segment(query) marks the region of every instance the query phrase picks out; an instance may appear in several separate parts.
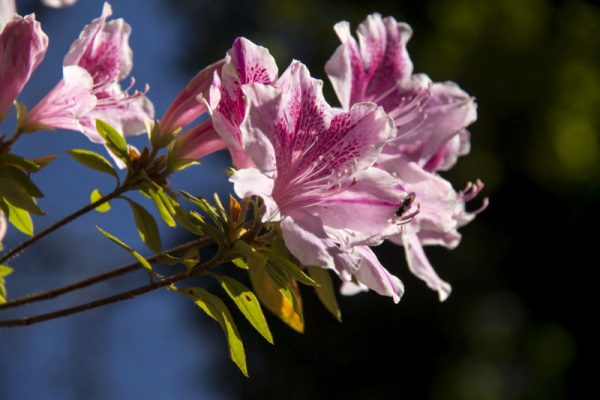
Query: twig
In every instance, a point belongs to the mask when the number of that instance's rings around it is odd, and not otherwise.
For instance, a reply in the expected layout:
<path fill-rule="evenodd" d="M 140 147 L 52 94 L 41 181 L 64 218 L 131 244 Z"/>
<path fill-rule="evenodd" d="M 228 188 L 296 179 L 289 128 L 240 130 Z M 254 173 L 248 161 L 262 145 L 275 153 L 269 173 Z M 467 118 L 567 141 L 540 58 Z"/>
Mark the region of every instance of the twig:
<path fill-rule="evenodd" d="M 27 304 L 41 301 L 51 299 L 70 292 L 122 275 L 141 268 L 140 262 L 135 262 L 101 274 L 96 275 L 87 279 L 40 293 L 11 300 L 3 304 L 0 304 L 0 310 L 4 309 L 13 308 Z M 180 253 L 194 247 L 201 247 L 211 243 L 214 239 L 205 237 L 198 239 L 189 242 L 172 248 L 163 253 L 174 254 Z M 149 262 L 153 263 L 158 259 L 159 255 L 155 255 L 145 259 Z"/>
<path fill-rule="evenodd" d="M 27 326 L 45 321 L 63 317 L 102 306 L 133 298 L 138 296 L 170 285 L 176 282 L 184 280 L 192 276 L 197 275 L 222 263 L 228 261 L 225 257 L 219 257 L 220 259 L 215 258 L 195 268 L 190 275 L 185 272 L 160 281 L 112 296 L 81 305 L 31 317 L 0 321 L 0 328 L 5 327 Z"/>
<path fill-rule="evenodd" d="M 49 227 L 17 245 L 16 247 L 9 251 L 0 258 L 0 264 L 1 264 L 10 259 L 18 253 L 47 235 L 52 232 L 82 215 L 94 209 L 100 205 L 111 200 L 130 189 L 122 186 L 105 196 L 62 219 Z"/>

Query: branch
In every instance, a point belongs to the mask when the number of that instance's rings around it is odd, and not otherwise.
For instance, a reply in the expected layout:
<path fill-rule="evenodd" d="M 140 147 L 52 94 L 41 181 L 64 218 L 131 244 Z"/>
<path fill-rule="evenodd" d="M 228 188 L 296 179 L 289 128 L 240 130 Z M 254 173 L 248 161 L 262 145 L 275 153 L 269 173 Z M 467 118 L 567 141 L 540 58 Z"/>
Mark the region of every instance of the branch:
<path fill-rule="evenodd" d="M 21 243 L 1 257 L 0 258 L 0 264 L 1 264 L 10 259 L 18 253 L 47 235 L 52 232 L 82 215 L 94 209 L 100 205 L 111 200 L 130 189 L 126 187 L 122 186 L 110 193 L 102 197 L 96 201 L 86 206 L 72 214 L 66 217 Z"/>
<path fill-rule="evenodd" d="M 170 285 L 176 282 L 184 280 L 190 277 L 198 275 L 203 272 L 229 260 L 224 257 L 219 257 L 220 259 L 214 258 L 196 268 L 189 274 L 185 272 L 160 281 L 125 292 L 71 308 L 64 309 L 53 312 L 32 317 L 28 317 L 10 320 L 6 320 L 0 321 L 0 328 L 5 327 L 27 326 L 42 322 L 67 316 L 106 305 L 133 298 L 138 296 Z"/>
<path fill-rule="evenodd" d="M 96 275 L 87 279 L 40 293 L 11 300 L 3 304 L 0 304 L 0 310 L 17 307 L 27 304 L 41 301 L 51 299 L 70 292 L 122 275 L 141 268 L 140 262 L 135 262 L 104 273 Z M 165 253 L 170 255 L 180 253 L 194 247 L 202 247 L 212 242 L 214 239 L 205 237 L 191 241 L 187 243 L 169 249 Z M 146 258 L 147 261 L 153 263 L 158 259 L 159 255 L 156 255 Z"/>

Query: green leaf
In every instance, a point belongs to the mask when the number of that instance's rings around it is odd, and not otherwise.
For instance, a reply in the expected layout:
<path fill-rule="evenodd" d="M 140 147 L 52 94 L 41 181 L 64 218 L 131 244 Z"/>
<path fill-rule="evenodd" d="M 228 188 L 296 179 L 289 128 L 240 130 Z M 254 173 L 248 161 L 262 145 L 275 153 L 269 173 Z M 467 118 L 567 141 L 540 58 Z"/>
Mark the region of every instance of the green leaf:
<path fill-rule="evenodd" d="M 125 198 L 130 205 L 134 216 L 136 226 L 141 237 L 144 242 L 148 247 L 151 250 L 155 253 L 159 253 L 162 251 L 162 247 L 158 227 L 152 215 L 139 204 L 127 198 Z"/>
<path fill-rule="evenodd" d="M 317 296 L 326 308 L 337 320 L 341 322 L 341 312 L 338 305 L 329 271 L 323 268 L 316 266 L 308 266 L 308 271 L 313 280 L 319 284 L 316 288 Z"/>
<path fill-rule="evenodd" d="M 232 247 L 233 250 L 243 256 L 246 261 L 250 267 L 260 268 L 264 268 L 269 258 L 259 252 L 251 246 L 242 240 L 237 240 Z"/>
<path fill-rule="evenodd" d="M 279 289 L 273 282 L 267 274 L 264 268 L 260 267 L 250 266 L 249 271 L 249 275 L 254 291 L 262 304 L 289 326 L 300 333 L 304 332 L 304 325 L 300 316 L 293 308 L 288 301 L 284 297 Z M 297 297 L 300 299 L 299 292 Z M 298 289 L 296 284 L 295 290 Z"/>
<path fill-rule="evenodd" d="M 230 261 L 239 268 L 247 270 L 248 268 L 248 266 L 243 258 L 237 258 Z"/>
<path fill-rule="evenodd" d="M 0 178 L 5 178 L 10 180 L 17 185 L 22 188 L 24 192 L 30 196 L 39 198 L 44 196 L 43 194 L 31 180 L 27 174 L 20 169 L 12 166 L 8 166 L 0 168 Z"/>
<path fill-rule="evenodd" d="M 22 209 L 15 207 L 9 203 L 5 201 L 0 197 L 0 206 L 7 217 L 13 226 L 23 233 L 27 235 L 32 236 L 34 231 L 33 223 L 30 214 L 26 211 Z"/>
<path fill-rule="evenodd" d="M 158 194 L 157 191 L 152 188 L 147 190 L 146 192 L 154 202 L 160 215 L 168 226 L 172 227 L 176 226 L 175 220 L 174 220 L 162 199 Z"/>
<path fill-rule="evenodd" d="M 226 222 L 219 214 L 219 210 L 215 207 L 210 204 L 207 200 L 202 198 L 198 198 L 188 193 L 183 191 L 179 191 L 183 196 L 198 206 L 208 214 L 210 218 L 214 221 L 221 231 L 225 232 L 225 226 L 229 227 Z"/>
<path fill-rule="evenodd" d="M 301 304 L 299 300 L 296 296 L 296 292 L 294 291 L 292 286 L 292 282 L 288 276 L 280 269 L 272 265 L 269 261 L 265 267 L 265 271 L 269 277 L 275 285 L 279 290 L 288 303 L 292 306 L 293 310 L 297 313 L 301 321 L 303 321 L 303 316 Z"/>
<path fill-rule="evenodd" d="M 67 153 L 74 159 L 85 166 L 94 170 L 105 173 L 111 175 L 116 178 L 119 179 L 118 175 L 116 171 L 113 167 L 108 160 L 101 155 L 91 151 L 79 149 L 74 149 L 72 150 L 67 150 Z"/>
<path fill-rule="evenodd" d="M 36 158 L 30 159 L 30 161 L 38 165 L 39 169 L 38 170 L 43 168 L 53 161 L 53 160 L 57 158 L 59 156 L 56 154 L 52 155 L 49 155 Z"/>
<path fill-rule="evenodd" d="M 11 203 L 14 206 L 20 208 L 36 215 L 46 215 L 36 204 L 32 196 L 26 193 L 22 187 L 11 179 L 0 176 L 0 197 L 4 197 L 6 201 Z"/>
<path fill-rule="evenodd" d="M 262 249 L 260 252 L 267 256 L 272 264 L 279 267 L 288 275 L 298 281 L 306 285 L 313 286 L 319 286 L 316 282 L 308 276 L 295 264 L 292 261 L 269 249 Z"/>
<path fill-rule="evenodd" d="M 0 278 L 5 277 L 12 273 L 13 271 L 13 269 L 5 265 L 0 265 Z"/>
<path fill-rule="evenodd" d="M 93 203 L 101 199 L 103 196 L 99 190 L 95 189 L 91 194 L 90 199 L 91 203 Z M 106 212 L 110 210 L 111 206 L 110 207 L 110 202 L 106 201 L 107 202 L 102 203 L 94 209 L 100 212 Z"/>
<path fill-rule="evenodd" d="M 124 137 L 117 131 L 107 123 L 98 119 L 96 121 L 96 128 L 98 132 L 102 137 L 105 140 L 107 148 L 116 156 L 123 161 L 126 165 L 130 165 L 131 162 L 129 156 L 127 145 Z"/>
<path fill-rule="evenodd" d="M 245 376 L 248 377 L 245 353 L 240 335 L 229 310 L 220 298 L 199 287 L 194 287 L 185 289 L 177 289 L 177 291 L 186 295 L 190 298 L 212 318 L 220 324 L 225 333 L 228 342 L 231 359 L 235 362 Z"/>
<path fill-rule="evenodd" d="M 123 248 L 138 260 L 142 266 L 146 269 L 152 284 L 153 278 L 152 267 L 145 258 L 138 253 L 129 246 L 114 236 L 106 232 L 97 226 L 96 227 L 99 231 L 108 238 Z"/>
<path fill-rule="evenodd" d="M 226 276 L 222 276 L 210 273 L 205 274 L 216 278 L 223 288 L 236 304 L 240 310 L 252 325 L 269 343 L 273 344 L 273 339 L 265 318 L 257 298 L 253 292 L 248 289 L 245 285 L 234 279 Z"/>
<path fill-rule="evenodd" d="M 24 171 L 31 172 L 35 172 L 40 169 L 40 165 L 39 165 L 32 160 L 25 159 L 17 155 L 9 153 L 0 154 L 0 166 L 13 166 L 18 168 Z"/>

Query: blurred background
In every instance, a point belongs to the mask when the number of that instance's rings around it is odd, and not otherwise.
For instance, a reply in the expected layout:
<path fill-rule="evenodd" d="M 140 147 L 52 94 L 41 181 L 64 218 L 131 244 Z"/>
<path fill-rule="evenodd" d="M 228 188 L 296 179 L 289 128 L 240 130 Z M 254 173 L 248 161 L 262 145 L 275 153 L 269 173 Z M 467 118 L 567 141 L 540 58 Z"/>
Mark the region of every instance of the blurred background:
<path fill-rule="evenodd" d="M 245 378 L 230 360 L 221 328 L 185 297 L 163 290 L 121 303 L 29 327 L 0 330 L 0 399 L 165 399 L 272 399 L 291 398 L 503 400 L 582 398 L 590 389 L 597 344 L 586 334 L 597 315 L 592 272 L 598 267 L 590 251 L 596 243 L 600 186 L 600 8 L 591 1 L 528 0 L 328 1 L 225 0 L 214 2 L 199 0 L 120 0 L 112 3 L 115 18 L 123 17 L 133 28 L 134 73 L 139 90 L 148 82 L 158 118 L 185 84 L 203 67 L 223 57 L 238 35 L 269 48 L 282 72 L 294 57 L 306 63 L 313 76 L 325 80 L 326 97 L 333 106 L 338 103 L 322 68 L 339 43 L 331 27 L 340 20 L 350 21 L 353 30 L 369 13 L 378 12 L 411 24 L 415 33 L 407 46 L 417 72 L 425 72 L 435 81 L 453 80 L 477 99 L 479 117 L 470 128 L 472 148 L 445 177 L 458 189 L 479 177 L 486 185 L 482 195 L 490 197 L 490 207 L 462 230 L 463 240 L 458 249 L 426 248 L 428 256 L 442 278 L 453 284 L 453 293 L 445 303 L 438 303 L 437 295 L 408 272 L 402 249 L 386 243 L 375 250 L 385 266 L 404 281 L 406 292 L 399 304 L 373 293 L 339 299 L 343 321 L 339 323 L 322 307 L 311 290 L 304 286 L 305 334 L 297 334 L 272 315 L 268 315 L 276 346 L 266 343 L 236 310 L 232 310 L 246 348 L 250 378 Z M 100 235 L 94 224 L 117 236 L 146 255 L 127 205 L 115 200 L 110 213 L 91 213 L 43 240 L 8 264 L 16 271 L 6 279 L 11 299 L 66 284 L 133 261 L 130 256 Z M 33 178 L 47 196 L 38 203 L 50 215 L 34 219 L 37 232 L 88 202 L 91 190 L 111 191 L 113 178 L 81 169 L 64 151 L 75 147 L 104 152 L 77 132 L 44 132 L 20 139 L 14 153 L 34 158 L 51 153 L 61 156 Z M 32 0 L 17 0 L 20 14 L 34 13 L 51 40 L 47 55 L 19 99 L 31 108 L 61 79 L 62 58 L 83 27 L 102 12 L 102 0 L 83 0 L 64 10 L 49 9 Z M 230 165 L 227 153 L 209 155 L 199 167 L 189 168 L 173 178 L 173 186 L 207 198 L 217 191 L 223 198 L 233 191 L 222 171 Z M 1 320 L 33 315 L 86 302 L 147 283 L 142 271 L 44 303 L 1 312 Z M 160 227 L 165 249 L 186 240 L 181 231 Z M 3 243 L 8 250 L 26 238 L 11 226 Z M 224 297 L 214 283 L 205 279 L 197 283 Z M 146 137 L 137 137 L 131 143 L 143 148 Z M 10 121 L 3 122 L 3 133 L 11 132 Z M 235 267 L 221 266 L 227 273 Z"/>

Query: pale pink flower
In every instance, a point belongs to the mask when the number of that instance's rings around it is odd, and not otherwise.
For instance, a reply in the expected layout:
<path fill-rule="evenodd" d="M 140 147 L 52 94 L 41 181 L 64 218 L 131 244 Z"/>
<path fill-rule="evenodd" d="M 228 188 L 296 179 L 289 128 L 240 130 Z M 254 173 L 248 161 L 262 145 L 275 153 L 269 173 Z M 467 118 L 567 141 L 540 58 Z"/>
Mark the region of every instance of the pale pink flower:
<path fill-rule="evenodd" d="M 211 65 L 200 71 L 178 95 L 171 104 L 161 119 L 159 125 L 161 134 L 169 134 L 177 130 L 187 126 L 207 111 L 207 107 L 204 99 L 208 97 L 208 92 L 211 86 L 213 79 L 213 74 L 221 71 L 224 61 L 222 60 Z"/>
<path fill-rule="evenodd" d="M 394 175 L 407 192 L 415 194 L 415 206 L 419 205 L 419 213 L 412 222 L 406 224 L 400 234 L 387 237 L 392 241 L 404 246 L 409 269 L 439 293 L 440 300 L 446 299 L 451 290 L 450 285 L 439 277 L 427 259 L 422 246 L 436 244 L 451 248 L 458 244 L 460 237 L 456 229 L 472 219 L 487 203 L 477 212 L 467 213 L 464 208 L 466 197 L 462 192 L 457 194 L 449 183 L 434 172 L 451 168 L 459 156 L 467 154 L 470 150 L 469 135 L 465 128 L 476 120 L 476 105 L 471 97 L 452 82 L 434 83 L 424 74 L 413 74 L 413 65 L 405 47 L 412 34 L 412 29 L 406 24 L 397 22 L 391 17 L 381 18 L 380 14 L 373 14 L 360 24 L 357 30 L 358 42 L 352 37 L 348 22 L 341 22 L 335 25 L 335 30 L 342 43 L 326 65 L 326 70 L 344 110 L 362 101 L 372 101 L 383 107 L 393 121 L 398 130 L 397 137 L 386 144 L 377 160 L 377 165 Z M 472 198 L 484 186 L 479 182 L 468 197 Z"/>
<path fill-rule="evenodd" d="M 359 253 L 362 260 L 358 270 L 354 275 L 356 279 L 357 283 L 351 281 L 343 282 L 340 291 L 343 295 L 353 295 L 361 291 L 365 291 L 372 290 L 381 295 L 392 297 L 395 303 L 399 302 L 404 292 L 404 285 L 397 277 L 389 273 L 381 264 L 369 246 L 354 246 L 351 251 Z"/>
<path fill-rule="evenodd" d="M 252 159 L 244 150 L 240 125 L 246 117 L 248 104 L 244 101 L 242 88 L 246 85 L 253 83 L 257 83 L 265 85 L 273 85 L 277 79 L 278 69 L 275 61 L 266 48 L 259 46 L 244 38 L 237 38 L 225 58 L 225 63 L 220 74 L 215 73 L 214 80 L 210 90 L 209 102 L 210 106 L 213 126 L 226 142 L 234 162 L 237 168 L 243 168 L 255 166 Z"/>
<path fill-rule="evenodd" d="M 2 247 L 2 241 L 6 235 L 7 229 L 7 221 L 3 212 L 0 209 L 0 250 Z"/>
<path fill-rule="evenodd" d="M 231 178 L 236 194 L 242 198 L 255 195 L 263 198 L 263 221 L 279 222 L 287 248 L 303 265 L 315 265 L 334 270 L 346 281 L 359 271 L 364 256 L 358 251 L 350 251 L 338 246 L 339 239 L 333 231 L 339 231 L 341 237 L 345 239 L 345 230 L 359 232 L 361 240 L 375 237 L 392 226 L 399 232 L 401 228 L 396 212 L 406 194 L 390 174 L 372 166 L 384 144 L 395 136 L 395 129 L 381 108 L 372 103 L 356 104 L 348 113 L 332 110 L 322 97 L 322 82 L 311 78 L 305 66 L 295 60 L 274 86 L 255 83 L 241 86 L 248 103 L 246 116 L 240 125 L 242 146 L 257 167 L 238 170 Z"/>
<path fill-rule="evenodd" d="M 104 120 L 125 136 L 138 134 L 145 131 L 145 121 L 154 119 L 154 106 L 142 93 L 136 92 L 132 95 L 122 90 L 118 82 L 122 80 L 130 73 L 132 66 L 132 52 L 128 44 L 131 28 L 121 19 L 105 22 L 112 13 L 111 6 L 105 2 L 101 17 L 96 19 L 84 28 L 79 38 L 72 45 L 63 62 L 63 80 L 38 104 L 28 114 L 28 124 L 44 124 L 52 127 L 79 131 L 98 144 L 104 142 L 95 127 L 95 119 Z"/>
<path fill-rule="evenodd" d="M 413 66 L 405 46 L 412 35 L 412 29 L 406 23 L 399 23 L 392 17 L 381 18 L 380 14 L 371 14 L 359 25 L 357 32 L 359 43 L 351 36 L 349 22 L 337 23 L 334 28 L 342 43 L 328 62 L 325 68 L 344 110 L 359 102 L 372 101 L 381 106 L 394 119 L 398 132 L 397 139 L 387 144 L 391 149 L 384 149 L 382 153 L 401 151 L 421 166 L 431 170 L 450 168 L 458 155 L 465 154 L 464 148 L 468 146 L 468 133 L 461 135 L 462 145 L 448 144 L 476 119 L 476 105 L 473 99 L 453 82 L 434 83 L 424 74 L 412 74 Z"/>
<path fill-rule="evenodd" d="M 10 21 L 17 12 L 15 0 L 0 0 L 0 33 L 8 21 Z"/>
<path fill-rule="evenodd" d="M 48 45 L 48 37 L 41 29 L 40 23 L 36 21 L 34 14 L 23 17 L 14 14 L 0 33 L 0 115 L 6 112 L 20 93 L 34 71 L 43 59 Z"/>
<path fill-rule="evenodd" d="M 45 6 L 55 8 L 60 8 L 73 5 L 78 1 L 76 0 L 41 0 L 41 1 Z"/>

